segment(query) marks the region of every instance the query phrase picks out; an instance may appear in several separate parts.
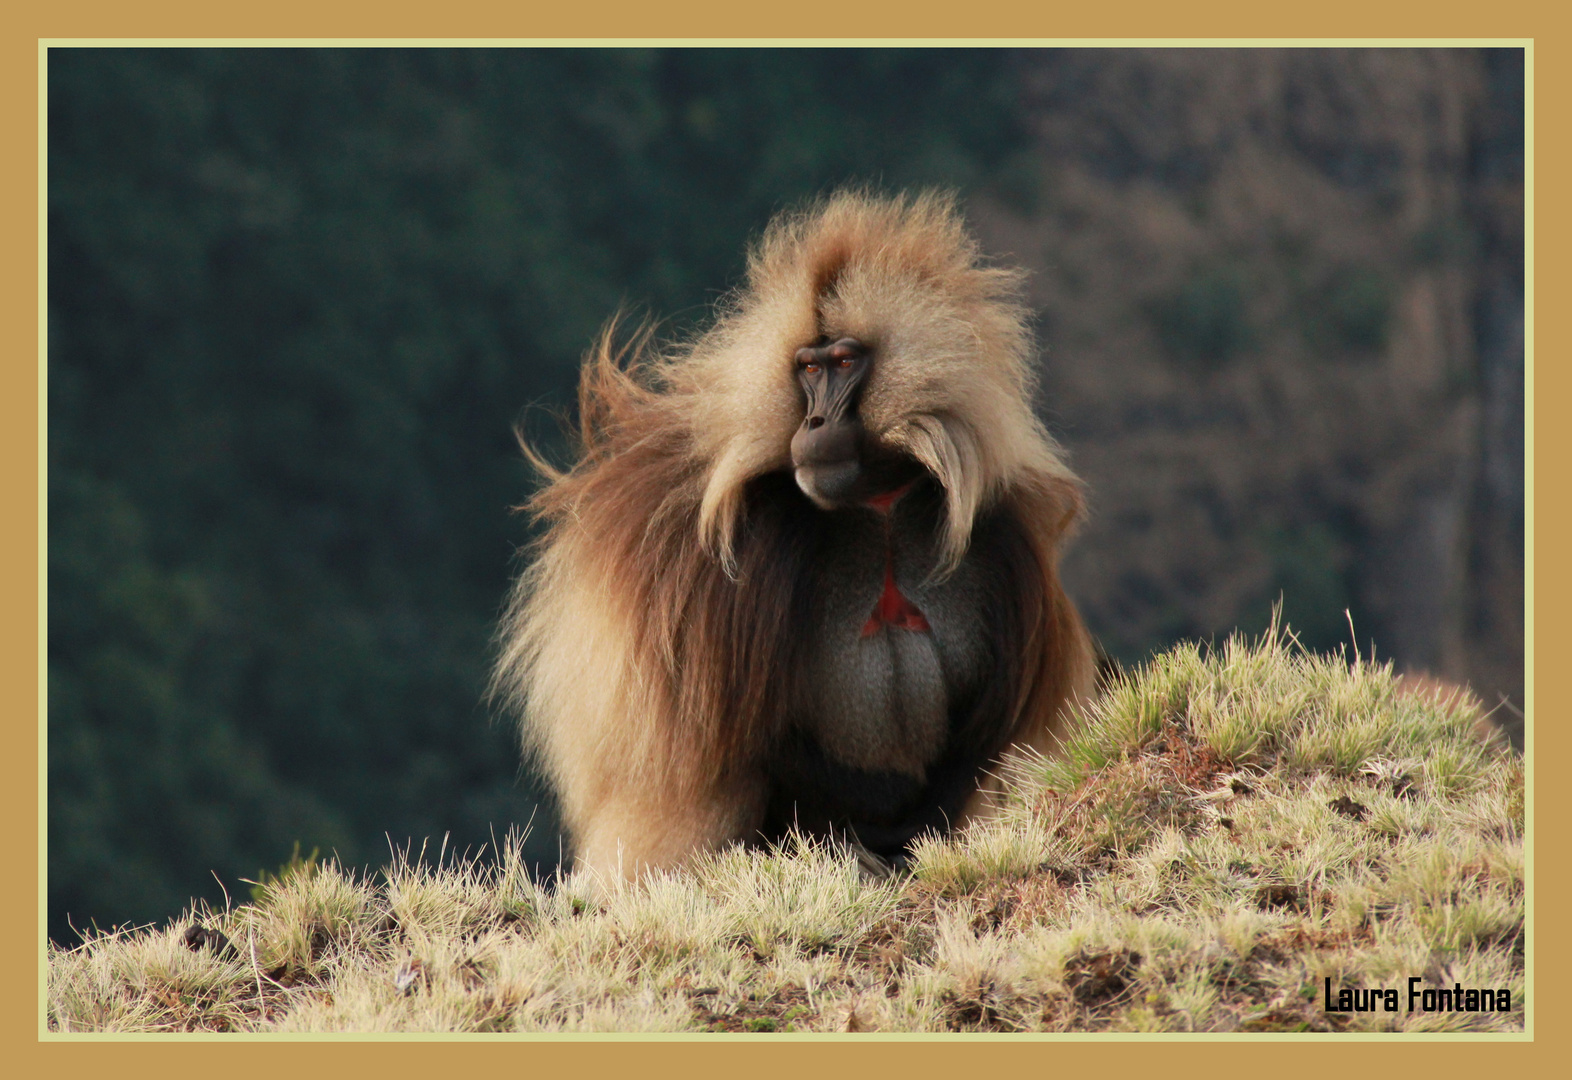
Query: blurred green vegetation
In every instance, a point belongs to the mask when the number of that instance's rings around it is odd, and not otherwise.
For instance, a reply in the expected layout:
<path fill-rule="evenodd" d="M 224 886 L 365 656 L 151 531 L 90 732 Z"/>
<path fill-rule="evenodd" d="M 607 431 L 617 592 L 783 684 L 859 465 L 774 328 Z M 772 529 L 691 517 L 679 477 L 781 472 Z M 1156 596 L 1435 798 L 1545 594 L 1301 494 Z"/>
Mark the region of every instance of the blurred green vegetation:
<path fill-rule="evenodd" d="M 1355 633 L 1362 630 L 1360 649 L 1368 649 L 1368 615 L 1352 582 L 1353 549 L 1347 537 L 1353 528 L 1345 524 L 1337 530 L 1325 520 L 1306 521 L 1293 528 L 1279 526 L 1262 529 L 1257 544 L 1271 562 L 1272 574 L 1266 595 L 1242 611 L 1237 629 L 1243 634 L 1259 636 L 1270 628 L 1274 617 L 1290 628 L 1301 645 L 1315 653 L 1354 649 Z"/>
<path fill-rule="evenodd" d="M 1190 275 L 1176 291 L 1150 304 L 1150 315 L 1166 349 L 1181 362 L 1199 369 L 1217 369 L 1251 348 L 1256 343 L 1256 331 L 1249 318 L 1249 278 L 1244 266 L 1229 263 L 1200 268 Z"/>
<path fill-rule="evenodd" d="M 970 188 L 989 175 L 1018 175 L 1023 134 L 1005 54 L 970 50 L 51 49 L 48 56 L 49 931 L 65 943 L 75 927 L 160 919 L 306 847 L 353 864 L 384 861 L 390 843 L 450 834 L 449 849 L 475 848 L 536 812 L 509 724 L 494 722 L 481 704 L 492 625 L 528 524 L 508 512 L 530 485 L 510 430 L 528 403 L 567 404 L 580 351 L 605 317 L 625 303 L 692 324 L 740 273 L 744 241 L 779 207 L 844 181 Z M 556 828 L 537 818 L 534 858 L 556 859 Z M 549 443 L 555 427 L 531 422 L 531 432 Z"/>
<path fill-rule="evenodd" d="M 1345 266 L 1335 270 L 1306 306 L 1306 330 L 1309 341 L 1322 353 L 1359 359 L 1372 359 L 1386 347 L 1392 316 L 1395 288 L 1390 276 L 1375 267 Z"/>

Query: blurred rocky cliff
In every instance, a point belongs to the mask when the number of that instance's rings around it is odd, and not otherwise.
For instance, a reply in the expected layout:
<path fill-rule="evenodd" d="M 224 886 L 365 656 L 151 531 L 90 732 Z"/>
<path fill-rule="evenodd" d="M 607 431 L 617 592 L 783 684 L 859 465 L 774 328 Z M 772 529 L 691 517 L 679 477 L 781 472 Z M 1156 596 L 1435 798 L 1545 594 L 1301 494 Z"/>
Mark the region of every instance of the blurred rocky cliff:
<path fill-rule="evenodd" d="M 1333 649 L 1356 633 L 1362 652 L 1469 684 L 1507 721 L 1523 703 L 1524 487 L 1523 66 L 1521 50 L 1157 50 L 1037 51 L 1016 56 L 1033 145 L 1010 163 L 996 193 L 972 208 L 988 249 L 1029 266 L 1045 360 L 1041 407 L 1090 489 L 1091 513 L 1064 573 L 1092 626 L 1113 654 L 1134 660 L 1153 641 L 1263 628 L 1280 594 L 1287 619 L 1309 646 Z"/>

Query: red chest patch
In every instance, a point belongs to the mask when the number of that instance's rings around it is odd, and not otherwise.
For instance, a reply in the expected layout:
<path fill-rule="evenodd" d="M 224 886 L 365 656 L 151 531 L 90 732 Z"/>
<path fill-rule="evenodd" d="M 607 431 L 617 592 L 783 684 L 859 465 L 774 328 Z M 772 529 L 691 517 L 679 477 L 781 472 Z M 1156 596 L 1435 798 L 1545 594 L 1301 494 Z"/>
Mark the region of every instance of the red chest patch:
<path fill-rule="evenodd" d="M 899 591 L 894 579 L 891 560 L 887 559 L 884 587 L 876 607 L 862 628 L 861 636 L 866 637 L 873 635 L 885 624 L 894 628 L 919 632 L 930 632 L 931 628 L 925 617 L 917 607 Z"/>
<path fill-rule="evenodd" d="M 889 516 L 895 504 L 913 485 L 909 483 L 898 490 L 869 498 L 866 503 L 886 517 L 886 563 L 883 590 L 874 610 L 861 630 L 861 637 L 871 636 L 887 625 L 893 628 L 918 632 L 931 632 L 930 625 L 920 610 L 900 592 L 893 575 L 893 543 L 890 533 Z"/>

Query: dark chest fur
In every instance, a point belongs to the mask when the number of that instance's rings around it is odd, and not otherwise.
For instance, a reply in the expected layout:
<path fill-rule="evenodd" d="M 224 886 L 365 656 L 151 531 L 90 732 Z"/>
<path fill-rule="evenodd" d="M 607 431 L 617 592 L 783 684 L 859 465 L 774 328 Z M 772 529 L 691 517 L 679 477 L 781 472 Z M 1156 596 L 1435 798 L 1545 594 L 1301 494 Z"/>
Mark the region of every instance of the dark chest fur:
<path fill-rule="evenodd" d="M 777 686 L 784 714 L 768 758 L 769 808 L 763 832 L 772 839 L 795 824 L 809 833 L 853 833 L 868 849 L 893 857 L 922 830 L 947 828 L 972 790 L 980 771 L 1009 741 L 1020 684 L 1020 644 L 1029 636 L 1030 592 L 1043 586 L 1023 534 L 1006 512 L 986 513 L 976 524 L 969 553 L 950 575 L 935 575 L 944 492 L 926 480 L 884 512 L 868 507 L 824 513 L 802 501 L 791 527 L 796 534 L 787 546 L 801 564 L 791 604 L 799 631 L 788 645 L 793 656 Z"/>

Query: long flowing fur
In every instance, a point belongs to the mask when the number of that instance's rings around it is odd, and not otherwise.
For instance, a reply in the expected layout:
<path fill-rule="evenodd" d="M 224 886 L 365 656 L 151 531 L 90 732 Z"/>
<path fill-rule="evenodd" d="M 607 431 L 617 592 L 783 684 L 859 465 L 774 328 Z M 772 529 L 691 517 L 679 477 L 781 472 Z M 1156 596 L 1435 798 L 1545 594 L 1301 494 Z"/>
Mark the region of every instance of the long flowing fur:
<path fill-rule="evenodd" d="M 823 334 L 850 335 L 870 346 L 879 360 L 861 403 L 867 437 L 919 460 L 944 488 L 941 574 L 959 564 L 980 513 L 1002 508 L 1025 532 L 1040 583 L 1020 649 L 1011 742 L 1050 752 L 1071 701 L 1090 690 L 1093 666 L 1087 637 L 1057 578 L 1058 545 L 1081 511 L 1080 487 L 1031 409 L 1033 348 L 1016 271 L 985 265 L 949 197 L 883 198 L 847 191 L 773 222 L 750 254 L 746 286 L 725 303 L 709 331 L 663 353 L 644 333 L 623 347 L 610 326 L 585 362 L 580 386 L 579 461 L 564 473 L 542 468 L 546 482 L 527 506 L 546 526 L 531 564 L 516 585 L 502 626 L 495 689 L 522 717 L 526 745 L 559 794 L 563 817 L 581 862 L 614 873 L 668 865 L 746 833 L 762 811 L 757 766 L 780 736 L 801 615 L 793 586 L 803 557 L 799 530 L 768 496 L 770 478 L 790 471 L 789 443 L 805 408 L 794 378 L 793 351 Z M 969 803 L 969 813 L 986 812 L 987 790 Z"/>

